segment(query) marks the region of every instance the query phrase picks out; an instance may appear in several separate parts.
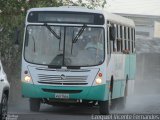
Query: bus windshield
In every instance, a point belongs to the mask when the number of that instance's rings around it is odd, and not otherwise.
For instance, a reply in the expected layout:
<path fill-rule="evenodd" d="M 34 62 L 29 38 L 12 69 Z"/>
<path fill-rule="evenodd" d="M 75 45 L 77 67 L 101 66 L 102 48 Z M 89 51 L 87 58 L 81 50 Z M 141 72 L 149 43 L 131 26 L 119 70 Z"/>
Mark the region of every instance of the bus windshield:
<path fill-rule="evenodd" d="M 78 26 L 64 26 L 34 25 L 30 25 L 26 27 L 25 45 L 24 54 L 25 60 L 31 63 L 43 65 L 64 66 L 78 66 L 82 67 L 87 66 L 93 66 L 98 65 L 103 63 L 104 59 L 104 29 L 100 27 Z"/>

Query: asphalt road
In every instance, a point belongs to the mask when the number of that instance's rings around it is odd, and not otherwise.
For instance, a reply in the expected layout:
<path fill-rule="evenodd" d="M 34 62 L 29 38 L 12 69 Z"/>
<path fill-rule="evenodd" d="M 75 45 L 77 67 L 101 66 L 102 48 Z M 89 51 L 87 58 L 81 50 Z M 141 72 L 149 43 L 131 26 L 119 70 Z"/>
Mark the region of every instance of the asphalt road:
<path fill-rule="evenodd" d="M 160 60 L 160 54 L 141 54 L 137 56 L 137 73 L 135 87 L 135 91 L 134 95 L 127 98 L 127 102 L 126 109 L 120 111 L 116 110 L 112 110 L 110 114 L 118 114 L 116 113 L 123 114 L 145 114 L 143 113 L 150 114 L 159 114 L 160 112 Z M 64 120 L 62 119 L 69 120 L 89 120 L 94 119 L 92 115 L 96 115 L 99 114 L 98 107 L 57 107 L 45 105 L 42 105 L 41 108 L 40 112 L 36 113 L 30 112 L 29 109 L 29 104 L 27 99 L 22 99 L 21 97 L 21 100 L 14 104 L 10 104 L 9 107 L 9 115 L 18 115 L 18 120 Z"/>

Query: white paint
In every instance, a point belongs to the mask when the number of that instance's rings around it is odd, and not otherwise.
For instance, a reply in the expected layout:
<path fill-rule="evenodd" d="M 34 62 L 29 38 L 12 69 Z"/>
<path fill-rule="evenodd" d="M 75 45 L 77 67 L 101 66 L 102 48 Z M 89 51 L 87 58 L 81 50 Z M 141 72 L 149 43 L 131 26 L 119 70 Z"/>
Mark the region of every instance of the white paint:
<path fill-rule="evenodd" d="M 80 78 L 78 79 L 72 79 L 77 77 L 75 76 L 79 76 L 84 77 L 86 76 L 86 79 L 85 79 L 88 84 L 82 86 L 92 86 L 93 81 L 94 81 L 97 74 L 99 70 L 98 68 L 83 69 L 79 70 L 75 70 L 72 72 L 73 71 L 65 68 L 66 69 L 59 69 L 61 70 L 55 69 L 50 69 L 46 67 L 40 67 L 28 66 L 28 68 L 29 72 L 32 77 L 33 83 L 37 85 L 47 85 L 43 83 L 44 84 L 37 82 L 40 81 L 40 77 L 38 76 L 43 75 L 47 77 L 51 77 L 52 75 L 52 78 L 48 79 L 50 80 L 44 79 L 44 80 L 48 82 L 56 82 L 61 83 L 58 81 L 65 81 L 62 83 L 71 83 L 71 82 L 67 82 L 69 81 L 73 81 L 72 82 L 73 83 L 77 83 Z M 67 78 L 59 80 L 61 75 L 65 75 L 66 77 L 69 76 L 74 77 L 70 80 L 66 79 Z M 81 86 L 79 85 L 67 85 L 63 84 L 65 85 L 48 84 L 49 85 L 52 86 Z M 57 76 L 57 79 L 53 77 L 55 76 Z M 42 70 L 37 70 L 37 68 L 40 69 Z M 44 78 L 46 77 L 42 77 Z"/>
<path fill-rule="evenodd" d="M 3 69 L 1 61 L 0 60 L 0 103 L 1 101 L 4 87 L 5 88 L 6 87 L 10 87 L 9 84 L 7 80 L 6 74 Z M 3 79 L 5 81 L 1 81 Z"/>
<path fill-rule="evenodd" d="M 107 80 L 110 81 L 111 79 L 112 74 L 114 76 L 114 80 L 125 80 L 126 76 L 125 78 L 125 72 L 124 74 L 125 70 L 125 55 L 121 54 L 111 54 L 111 58 L 107 68 Z"/>

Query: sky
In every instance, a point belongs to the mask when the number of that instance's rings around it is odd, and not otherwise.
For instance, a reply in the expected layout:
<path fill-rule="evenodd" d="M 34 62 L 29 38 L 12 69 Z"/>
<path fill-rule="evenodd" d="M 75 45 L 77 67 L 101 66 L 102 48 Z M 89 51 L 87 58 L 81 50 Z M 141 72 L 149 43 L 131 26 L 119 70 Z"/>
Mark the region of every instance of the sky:
<path fill-rule="evenodd" d="M 109 12 L 116 13 L 126 13 L 135 14 L 150 15 L 160 16 L 160 0 L 107 0 L 107 3 L 106 8 Z"/>

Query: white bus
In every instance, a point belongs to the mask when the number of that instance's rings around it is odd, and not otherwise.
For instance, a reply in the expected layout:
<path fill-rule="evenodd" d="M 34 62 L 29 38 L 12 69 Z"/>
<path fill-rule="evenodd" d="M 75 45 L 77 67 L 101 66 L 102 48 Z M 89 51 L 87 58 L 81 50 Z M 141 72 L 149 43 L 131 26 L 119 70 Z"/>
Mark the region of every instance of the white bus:
<path fill-rule="evenodd" d="M 39 111 L 41 102 L 53 105 L 90 105 L 94 106 L 95 105 L 99 106 L 100 114 L 109 114 L 111 103 L 115 100 L 120 100 L 124 105 L 125 101 L 126 95 L 133 92 L 135 75 L 136 58 L 135 53 L 135 26 L 133 21 L 129 19 L 116 15 L 110 14 L 105 11 L 95 10 L 77 7 L 52 7 L 48 8 L 34 8 L 29 10 L 26 16 L 23 48 L 22 57 L 22 72 L 21 76 L 22 86 L 22 93 L 23 97 L 30 98 L 30 111 Z"/>

